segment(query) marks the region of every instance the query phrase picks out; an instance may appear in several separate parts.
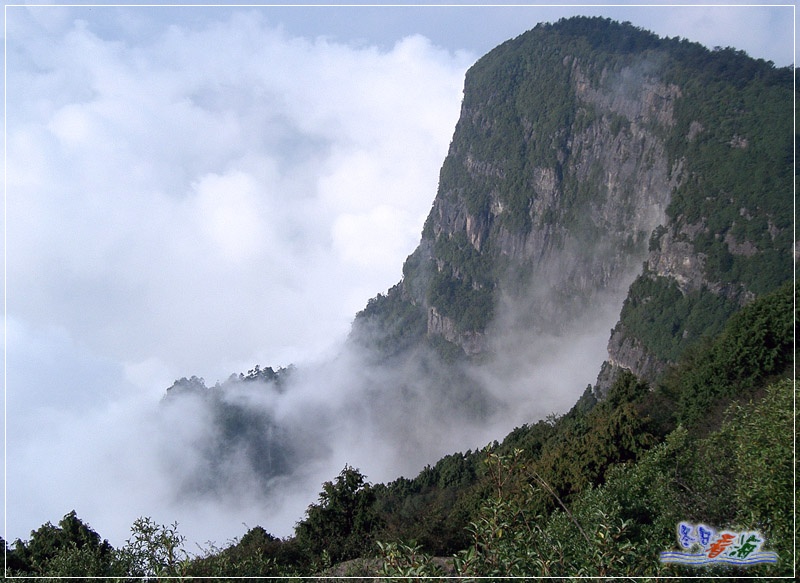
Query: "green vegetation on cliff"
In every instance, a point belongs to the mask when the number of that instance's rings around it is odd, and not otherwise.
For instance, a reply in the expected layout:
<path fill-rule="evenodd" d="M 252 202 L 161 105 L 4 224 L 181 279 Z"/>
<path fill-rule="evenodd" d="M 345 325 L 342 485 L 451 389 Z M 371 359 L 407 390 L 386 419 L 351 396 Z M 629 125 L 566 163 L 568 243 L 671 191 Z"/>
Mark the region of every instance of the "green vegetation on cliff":
<path fill-rule="evenodd" d="M 627 334 L 663 367 L 705 336 L 716 334 L 729 316 L 754 297 L 770 292 L 792 277 L 792 241 L 793 72 L 780 68 L 731 48 L 711 50 L 683 38 L 662 38 L 633 26 L 601 18 L 575 18 L 541 26 L 504 43 L 477 61 L 466 75 L 462 113 L 441 171 L 437 199 L 423 229 L 421 248 L 408 259 L 403 274 L 407 301 L 448 317 L 459 332 L 486 331 L 499 298 L 511 291 L 509 282 L 548 277 L 548 262 L 563 250 L 571 259 L 576 273 L 563 272 L 563 315 L 572 312 L 568 298 L 589 293 L 581 287 L 580 270 L 611 275 L 648 257 L 648 270 L 634 284 L 621 320 Z M 662 204 L 663 226 L 644 218 Z"/>
<path fill-rule="evenodd" d="M 749 58 L 744 52 L 728 48 L 709 51 L 685 40 L 671 45 L 672 65 L 665 69 L 665 78 L 680 87 L 682 97 L 675 102 L 675 125 L 666 142 L 670 165 L 678 182 L 667 208 L 668 226 L 653 233 L 650 252 L 663 255 L 662 241 L 666 236 L 686 245 L 681 252 L 698 258 L 700 272 L 687 274 L 702 279 L 720 290 L 712 293 L 707 288 L 678 291 L 675 279 L 643 273 L 632 287 L 620 322 L 657 358 L 670 362 L 706 335 L 713 335 L 729 315 L 736 311 L 747 295 L 766 294 L 792 278 L 793 149 L 796 137 L 793 131 L 793 74 L 789 68 L 777 69 L 770 63 Z M 647 317 L 641 311 L 642 302 L 647 302 Z"/>
<path fill-rule="evenodd" d="M 738 308 L 736 304 L 704 288 L 683 294 L 674 280 L 661 276 L 646 274 L 637 278 L 630 287 L 619 318 L 629 333 L 641 341 L 646 347 L 660 358 L 674 362 L 680 355 L 687 343 L 718 333 L 727 319 Z"/>

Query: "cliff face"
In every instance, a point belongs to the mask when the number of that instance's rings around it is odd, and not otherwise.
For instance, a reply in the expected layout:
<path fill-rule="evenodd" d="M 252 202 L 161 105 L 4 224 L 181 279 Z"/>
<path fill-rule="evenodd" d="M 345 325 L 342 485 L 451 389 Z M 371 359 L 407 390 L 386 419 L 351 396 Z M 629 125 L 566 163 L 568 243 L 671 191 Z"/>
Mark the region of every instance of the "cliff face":
<path fill-rule="evenodd" d="M 588 410 L 624 369 L 653 382 L 694 343 L 720 332 L 731 315 L 756 297 L 776 289 L 793 276 L 793 74 L 732 50 L 712 51 L 686 41 L 662 39 L 633 27 L 599 19 L 578 18 L 540 26 L 485 55 L 467 73 L 461 115 L 440 174 L 440 184 L 417 249 L 405 261 L 402 281 L 372 299 L 355 318 L 348 347 L 332 360 L 296 372 L 257 368 L 209 389 L 200 378 L 182 379 L 169 389 L 165 407 L 187 404 L 212 425 L 206 439 L 196 444 L 198 462 L 182 469 L 188 492 L 237 491 L 242 474 L 268 494 L 277 483 L 297 483 L 319 461 L 365 442 L 367 459 L 383 457 L 411 471 L 449 451 L 566 408 L 583 388 L 575 407 Z M 767 361 L 782 362 L 785 335 L 759 330 L 758 318 L 781 319 L 755 311 L 737 337 L 752 341 L 747 351 L 763 342 Z M 593 391 L 584 388 L 602 359 L 606 340 L 608 354 Z M 252 474 L 229 471 L 243 466 Z"/>
<path fill-rule="evenodd" d="M 791 178 L 784 169 L 791 147 L 791 95 L 790 74 L 734 51 L 712 52 L 686 41 L 662 39 L 633 27 L 599 19 L 578 18 L 540 27 L 505 43 L 477 62 L 467 74 L 462 109 L 419 248 L 406 261 L 403 282 L 382 299 L 417 322 L 417 334 L 404 335 L 405 347 L 423 338 L 444 340 L 472 357 L 490 351 L 500 309 L 513 303 L 515 325 L 554 334 L 575 324 L 603 298 L 616 297 L 623 311 L 608 344 L 609 356 L 597 383 L 601 391 L 622 367 L 651 380 L 690 343 L 720 327 L 734 310 L 791 276 L 791 206 L 784 201 L 791 191 Z M 355 330 L 386 317 L 387 312 L 368 308 L 357 317 Z M 770 274 L 758 274 L 758 262 L 768 261 Z"/>
<path fill-rule="evenodd" d="M 675 182 L 665 151 L 664 135 L 675 125 L 674 104 L 681 90 L 657 78 L 657 55 L 632 55 L 618 62 L 600 65 L 576 51 L 547 49 L 547 40 L 535 31 L 504 45 L 477 63 L 467 75 L 462 113 L 441 174 L 439 190 L 424 230 L 422 245 L 409 260 L 411 278 L 424 266 L 429 276 L 425 285 L 406 286 L 407 297 L 427 312 L 427 335 L 439 335 L 471 354 L 483 353 L 491 336 L 485 332 L 500 296 L 527 303 L 527 325 L 549 331 L 563 328 L 600 294 L 623 285 L 646 256 L 649 234 L 661 222 Z M 554 92 L 553 76 L 559 83 L 555 100 L 541 97 Z"/>
<path fill-rule="evenodd" d="M 652 382 L 694 342 L 719 332 L 729 316 L 758 296 L 770 292 L 792 277 L 793 264 L 792 225 L 793 180 L 792 173 L 792 70 L 776 70 L 770 64 L 748 58 L 744 53 L 729 50 L 683 55 L 683 72 L 675 126 L 666 139 L 668 156 L 672 161 L 674 185 L 664 221 L 652 234 L 642 272 L 632 284 L 608 344 L 609 358 L 598 379 L 598 389 L 602 392 L 620 369 L 627 369 Z"/>
<path fill-rule="evenodd" d="M 562 141 L 554 150 L 554 161 L 527 159 L 518 173 L 506 171 L 505 151 L 497 159 L 475 151 L 474 142 L 464 148 L 456 145 L 462 135 L 496 132 L 493 121 L 478 114 L 490 105 L 483 103 L 465 106 L 447 163 L 481 186 L 477 196 L 485 196 L 480 209 L 472 209 L 468 197 L 477 193 L 465 191 L 444 176 L 425 234 L 431 254 L 425 259 L 435 262 L 437 273 L 462 281 L 471 279 L 456 255 L 443 257 L 434 251 L 455 244 L 468 244 L 473 251 L 489 257 L 495 271 L 487 282 L 472 276 L 470 284 L 476 289 L 528 294 L 532 283 L 541 282 L 552 292 L 560 294 L 562 300 L 532 314 L 534 325 L 550 327 L 564 324 L 576 301 L 583 303 L 615 283 L 644 259 L 650 232 L 662 222 L 673 184 L 658 130 L 672 123 L 672 102 L 677 90 L 655 82 L 641 83 L 641 90 L 630 95 L 615 95 L 613 83 L 594 87 L 583 76 L 579 59 L 566 57 L 563 63 L 577 107 L 577 120 L 564 129 Z M 480 351 L 482 337 L 467 323 L 441 314 L 447 309 L 428 296 L 429 334 L 444 334 L 447 339 L 461 344 L 468 352 Z M 528 151 L 537 134 L 532 121 L 536 108 L 536 102 L 523 104 L 518 109 L 519 123 L 524 131 L 522 142 L 516 146 Z M 510 209 L 502 194 L 509 182 L 517 182 L 525 199 L 521 209 Z M 509 288 L 516 279 L 517 288 Z"/>

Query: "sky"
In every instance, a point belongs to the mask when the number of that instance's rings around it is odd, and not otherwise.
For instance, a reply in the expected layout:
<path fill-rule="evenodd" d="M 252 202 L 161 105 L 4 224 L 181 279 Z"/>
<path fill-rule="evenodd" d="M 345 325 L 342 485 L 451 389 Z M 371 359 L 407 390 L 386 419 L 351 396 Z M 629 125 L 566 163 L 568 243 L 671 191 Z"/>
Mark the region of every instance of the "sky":
<path fill-rule="evenodd" d="M 785 67 L 794 61 L 794 6 L 695 5 L 477 6 L 329 7 L 42 6 L 5 6 L 5 539 L 25 538 L 44 521 L 56 522 L 73 508 L 116 545 L 136 516 L 158 512 L 161 521 L 171 523 L 173 507 L 162 498 L 166 478 L 152 467 L 152 450 L 165 444 L 144 438 L 152 432 L 180 431 L 179 422 L 166 427 L 153 420 L 152 411 L 174 379 L 197 374 L 210 384 L 258 364 L 273 367 L 324 361 L 342 342 L 357 311 L 401 279 L 403 259 L 413 251 L 436 192 L 438 173 L 458 118 L 464 73 L 482 54 L 542 22 L 581 13 L 626 20 L 664 36 L 680 36 L 710 46 L 732 46 Z"/>

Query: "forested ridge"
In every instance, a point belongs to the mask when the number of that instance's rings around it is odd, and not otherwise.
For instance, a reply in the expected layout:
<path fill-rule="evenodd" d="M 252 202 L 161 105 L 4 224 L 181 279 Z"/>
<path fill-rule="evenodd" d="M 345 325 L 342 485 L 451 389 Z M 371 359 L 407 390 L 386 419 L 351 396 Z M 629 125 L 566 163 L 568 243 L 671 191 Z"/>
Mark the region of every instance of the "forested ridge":
<path fill-rule="evenodd" d="M 601 166 L 583 165 L 592 142 L 579 136 L 602 135 L 643 158 L 629 174 L 650 172 L 657 152 L 665 156 L 670 195 L 662 222 L 652 231 L 617 233 L 620 256 L 646 259 L 627 293 L 608 353 L 658 366 L 616 366 L 605 387 L 589 386 L 567 412 L 529 421 L 481 449 L 449 454 L 413 476 L 378 484 L 349 464 L 324 484 L 288 538 L 274 537 L 266 524 L 250 528 L 235 540 L 190 549 L 177 524 L 159 524 L 145 516 L 134 522 L 127 542 L 115 548 L 73 511 L 15 541 L 5 541 L 6 576 L 125 579 L 169 577 L 482 577 L 520 576 L 655 577 L 791 577 L 795 572 L 794 466 L 796 294 L 793 281 L 792 130 L 790 126 L 793 73 L 730 48 L 709 50 L 683 39 L 663 39 L 635 27 L 597 18 L 575 18 L 542 25 L 490 52 L 468 72 L 461 121 L 441 174 L 439 196 L 425 225 L 420 248 L 405 261 L 402 282 L 372 300 L 355 319 L 351 343 L 368 343 L 369 362 L 401 361 L 428 348 L 437 385 L 460 385 L 446 396 L 477 415 L 492 403 L 468 386 L 461 365 L 490 358 L 476 346 L 495 317 L 501 286 L 524 293 L 524 279 L 533 272 L 506 251 L 546 229 L 548 244 L 580 234 L 582 245 L 598 246 L 605 236 L 595 198 L 613 199 L 611 188 L 602 186 Z M 221 395 L 232 387 L 267 386 L 276 392 L 290 391 L 294 368 L 258 367 L 209 388 L 197 377 L 175 381 L 164 401 L 191 396 L 209 402 L 221 441 L 207 455 L 221 457 L 230 444 L 245 443 L 251 460 L 278 474 L 306 447 L 268 417 L 228 403 Z M 763 549 L 777 554 L 777 562 L 742 567 L 723 564 L 699 567 L 661 562 L 661 552 L 679 549 L 680 522 L 763 536 Z M 611 80 L 634 78 L 648 87 L 645 100 L 659 113 L 648 117 L 626 101 L 639 85 L 621 85 L 613 104 L 625 103 L 623 115 L 604 106 Z M 613 210 L 633 221 L 638 211 L 625 203 Z M 559 201 L 543 206 L 543 183 Z M 592 303 L 578 292 L 563 305 Z M 620 180 L 619 191 L 631 191 L 638 182 Z M 549 94 L 531 93 L 543 84 L 553 88 Z M 656 71 L 664 85 L 650 89 Z M 576 85 L 594 100 L 577 98 Z M 448 233 L 443 223 L 465 224 Z M 666 117 L 659 100 L 672 104 Z M 225 471 L 211 459 L 211 470 Z"/>

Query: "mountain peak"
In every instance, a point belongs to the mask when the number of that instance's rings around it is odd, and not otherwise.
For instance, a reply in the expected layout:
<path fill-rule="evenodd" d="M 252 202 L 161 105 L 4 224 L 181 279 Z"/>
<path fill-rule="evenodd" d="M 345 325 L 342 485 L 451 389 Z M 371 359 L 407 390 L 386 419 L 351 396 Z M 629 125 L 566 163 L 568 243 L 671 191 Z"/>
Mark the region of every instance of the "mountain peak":
<path fill-rule="evenodd" d="M 577 17 L 539 26 L 489 52 L 467 72 L 461 115 L 441 171 L 438 191 L 423 230 L 420 246 L 406 261 L 403 281 L 389 295 L 392 310 L 404 314 L 399 320 L 371 326 L 389 345 L 401 327 L 403 340 L 392 351 L 421 342 L 454 345 L 473 358 L 497 350 L 497 336 L 508 322 L 533 334 L 559 334 L 612 302 L 622 315 L 609 344 L 611 367 L 651 377 L 705 333 L 719 329 L 730 314 L 759 294 L 769 291 L 791 276 L 791 213 L 787 202 L 792 180 L 786 162 L 791 157 L 791 86 L 779 69 L 732 49 L 711 50 L 682 39 L 665 39 L 631 25 L 603 18 Z M 650 327 L 640 321 L 633 297 L 644 292 L 662 303 L 668 296 L 683 307 L 667 330 L 662 322 Z M 386 317 L 372 309 L 360 313 L 355 329 Z M 667 351 L 653 337 L 671 337 Z M 753 271 L 765 259 L 769 270 L 759 275 Z"/>

